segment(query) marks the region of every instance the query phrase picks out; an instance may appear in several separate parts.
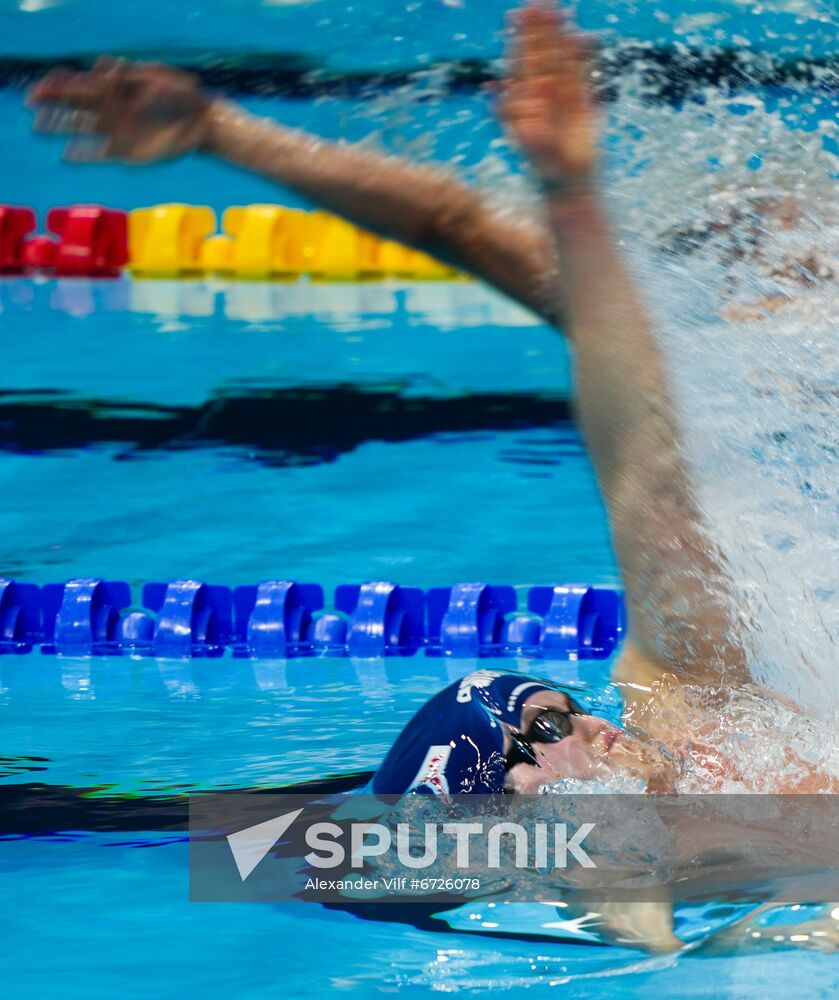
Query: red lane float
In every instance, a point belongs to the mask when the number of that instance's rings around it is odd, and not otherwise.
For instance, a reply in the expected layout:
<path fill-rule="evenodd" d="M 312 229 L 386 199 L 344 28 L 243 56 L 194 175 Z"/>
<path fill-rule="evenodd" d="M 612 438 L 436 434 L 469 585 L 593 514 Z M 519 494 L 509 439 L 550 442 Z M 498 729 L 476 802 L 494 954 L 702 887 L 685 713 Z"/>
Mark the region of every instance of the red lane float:
<path fill-rule="evenodd" d="M 58 240 L 53 268 L 58 276 L 117 276 L 128 261 L 127 213 L 92 205 L 51 209 L 47 216 L 47 229 L 58 236 Z"/>
<path fill-rule="evenodd" d="M 23 247 L 23 266 L 26 271 L 52 271 L 55 263 L 57 244 L 52 238 L 45 236 L 36 236 L 26 241 Z"/>
<path fill-rule="evenodd" d="M 55 238 L 43 235 L 25 239 L 36 227 L 35 212 L 30 208 L 0 205 L 0 273 L 19 273 L 25 270 L 49 271 L 59 276 L 100 277 L 117 276 L 128 262 L 127 213 L 94 205 L 77 205 L 65 208 L 56 208 L 49 211 L 46 218 L 47 229 Z"/>
<path fill-rule="evenodd" d="M 12 274 L 21 272 L 25 268 L 24 255 L 25 237 L 36 229 L 36 219 L 34 211 L 30 208 L 5 205 L 0 205 L 0 274 Z"/>

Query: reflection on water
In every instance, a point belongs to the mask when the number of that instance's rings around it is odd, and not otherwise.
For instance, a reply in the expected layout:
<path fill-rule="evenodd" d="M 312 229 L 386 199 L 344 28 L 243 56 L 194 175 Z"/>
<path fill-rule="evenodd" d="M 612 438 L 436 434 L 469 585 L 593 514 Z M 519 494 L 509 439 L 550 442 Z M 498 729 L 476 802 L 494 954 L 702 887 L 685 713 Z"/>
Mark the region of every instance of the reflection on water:
<path fill-rule="evenodd" d="M 376 329 L 404 319 L 414 326 L 429 324 L 446 331 L 489 325 L 517 328 L 537 326 L 540 322 L 531 313 L 505 297 L 474 282 L 409 282 L 403 281 L 318 283 L 307 280 L 275 282 L 206 280 L 106 279 L 27 279 L 0 277 L 0 313 L 48 309 L 81 319 L 100 312 L 115 313 L 127 312 L 155 317 L 161 329 L 178 329 L 171 324 L 216 316 L 235 322 L 280 324 L 308 320 L 341 332 Z"/>
<path fill-rule="evenodd" d="M 580 455 L 583 447 L 572 423 L 568 400 L 546 393 L 478 393 L 457 397 L 430 397 L 406 392 L 411 386 L 312 385 L 280 389 L 229 390 L 199 406 L 165 407 L 149 403 L 78 399 L 52 389 L 36 393 L 0 391 L 0 451 L 35 454 L 105 445 L 120 445 L 115 457 L 125 460 L 152 451 L 178 451 L 224 447 L 237 449 L 242 459 L 272 466 L 312 465 L 331 461 L 369 441 L 400 442 L 440 435 L 447 441 L 477 432 L 530 428 L 553 428 L 555 434 L 531 440 L 524 438 L 499 453 L 502 461 L 535 465 L 559 465 L 563 455 Z"/>

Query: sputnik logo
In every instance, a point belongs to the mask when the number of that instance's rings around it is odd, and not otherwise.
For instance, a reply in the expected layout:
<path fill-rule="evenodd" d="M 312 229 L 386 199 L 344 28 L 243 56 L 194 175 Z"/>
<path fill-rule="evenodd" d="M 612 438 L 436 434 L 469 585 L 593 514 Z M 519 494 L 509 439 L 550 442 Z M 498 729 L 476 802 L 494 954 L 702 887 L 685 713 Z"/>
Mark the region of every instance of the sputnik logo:
<path fill-rule="evenodd" d="M 531 830 L 512 822 L 494 822 L 487 826 L 481 822 L 424 823 L 425 853 L 420 857 L 410 853 L 412 830 L 410 823 L 397 823 L 395 839 L 391 827 L 375 822 L 353 821 L 346 830 L 334 822 L 317 822 L 306 827 L 304 842 L 312 851 L 303 858 L 307 865 L 320 869 L 336 868 L 347 863 L 353 868 L 363 868 L 368 860 L 382 856 L 394 847 L 400 863 L 410 869 L 424 868 L 434 863 L 438 855 L 438 836 L 442 834 L 456 839 L 455 866 L 459 869 L 470 869 L 470 839 L 484 837 L 486 866 L 497 869 L 502 867 L 501 837 L 509 834 L 515 836 L 515 869 L 528 868 L 532 853 L 537 867 L 567 868 L 570 854 L 581 867 L 597 867 L 582 847 L 582 841 L 596 827 L 594 823 L 582 823 L 569 839 L 566 823 L 536 823 Z M 227 839 L 242 882 L 246 881 L 304 810 L 303 807 L 230 834 Z M 423 781 L 427 784 L 437 782 L 436 764 L 432 761 Z M 346 836 L 348 844 L 342 842 Z"/>
<path fill-rule="evenodd" d="M 242 882 L 246 880 L 303 811 L 301 808 L 228 835 L 227 839 Z"/>

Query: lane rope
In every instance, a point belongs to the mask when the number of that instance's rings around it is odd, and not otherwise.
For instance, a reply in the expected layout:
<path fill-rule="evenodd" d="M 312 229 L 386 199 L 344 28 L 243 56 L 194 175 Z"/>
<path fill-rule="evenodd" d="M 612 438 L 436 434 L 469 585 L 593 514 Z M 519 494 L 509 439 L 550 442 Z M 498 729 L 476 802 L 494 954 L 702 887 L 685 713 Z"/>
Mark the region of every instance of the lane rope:
<path fill-rule="evenodd" d="M 210 275 L 243 280 L 293 280 L 305 275 L 319 282 L 381 280 L 388 278 L 435 281 L 468 280 L 466 276 L 422 252 L 379 237 L 329 213 L 265 204 L 229 207 L 222 215 L 220 234 L 215 212 L 209 207 L 184 204 L 162 204 L 127 212 L 98 205 L 78 205 L 49 209 L 43 223 L 48 233 L 37 235 L 37 213 L 28 206 L 0 205 L 0 274 L 51 274 L 60 277 L 117 277 L 125 268 L 139 278 L 191 278 Z"/>
<path fill-rule="evenodd" d="M 366 658 L 417 655 L 468 657 L 520 655 L 559 660 L 604 659 L 613 653 L 625 634 L 626 619 L 622 595 L 614 589 L 570 584 L 524 587 L 467 582 L 424 590 L 386 582 L 338 585 L 328 606 L 321 585 L 278 580 L 232 588 L 193 580 L 148 583 L 143 586 L 140 605 L 134 602 L 131 588 L 126 582 L 84 578 L 41 586 L 0 578 L 0 654 L 22 654 L 34 651 L 73 656 L 108 655 L 151 655 L 165 658 L 220 657 L 227 651 L 238 657 L 268 658 L 324 655 Z"/>

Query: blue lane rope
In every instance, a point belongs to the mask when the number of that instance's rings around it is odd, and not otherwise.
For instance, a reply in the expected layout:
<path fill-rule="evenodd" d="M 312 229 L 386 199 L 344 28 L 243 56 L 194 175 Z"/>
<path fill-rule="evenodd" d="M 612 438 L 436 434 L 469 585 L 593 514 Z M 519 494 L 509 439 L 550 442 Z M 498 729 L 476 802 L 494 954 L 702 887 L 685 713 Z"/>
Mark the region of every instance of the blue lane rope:
<path fill-rule="evenodd" d="M 467 582 L 424 590 L 383 582 L 339 585 L 335 590 L 331 608 L 326 607 L 322 586 L 277 580 L 232 588 L 190 580 L 145 584 L 140 607 L 134 603 L 128 583 L 85 578 L 40 586 L 0 578 L 0 654 L 24 654 L 39 648 L 44 653 L 70 655 L 148 655 L 173 658 L 220 656 L 228 650 L 241 657 L 268 658 L 320 655 L 366 657 L 424 654 L 472 657 L 521 655 L 551 659 L 603 659 L 612 654 L 626 632 L 623 596 L 615 590 L 578 585 L 535 586 L 528 589 L 526 609 L 520 609 L 514 586 Z"/>

